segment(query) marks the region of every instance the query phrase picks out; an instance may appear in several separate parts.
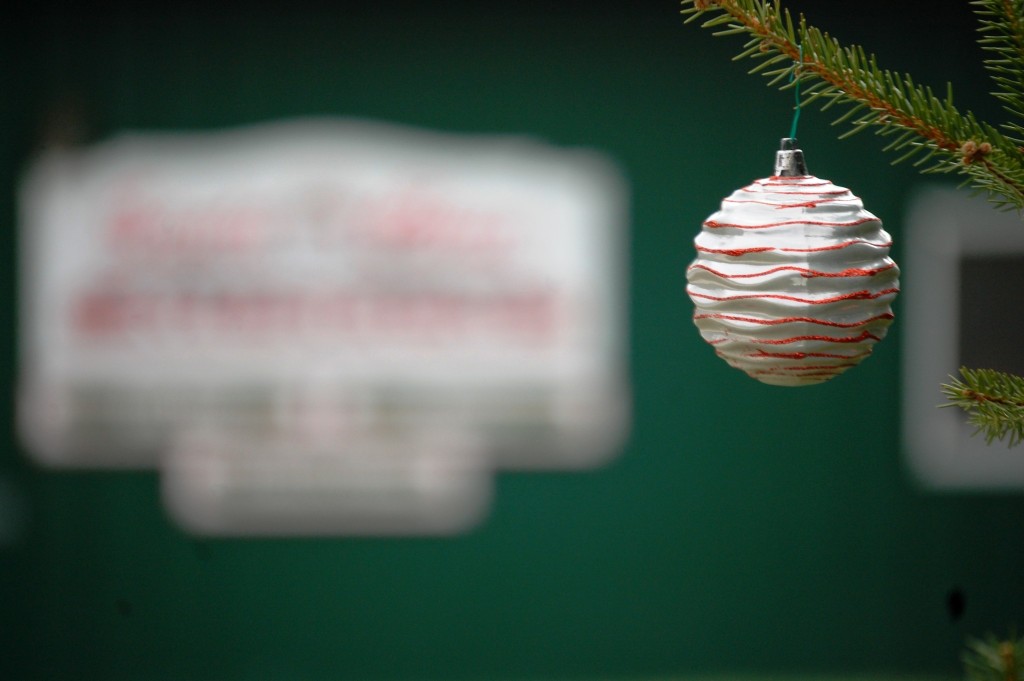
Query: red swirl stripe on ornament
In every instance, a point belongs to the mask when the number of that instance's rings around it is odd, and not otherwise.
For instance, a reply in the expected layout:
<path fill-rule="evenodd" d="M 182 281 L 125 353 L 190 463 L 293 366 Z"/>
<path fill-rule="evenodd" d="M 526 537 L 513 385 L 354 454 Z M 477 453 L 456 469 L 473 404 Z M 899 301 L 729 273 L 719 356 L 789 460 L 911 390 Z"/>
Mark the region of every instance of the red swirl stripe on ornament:
<path fill-rule="evenodd" d="M 886 295 L 899 293 L 899 288 L 888 288 L 875 293 L 863 290 L 831 297 L 818 299 L 804 298 L 780 294 L 742 294 L 731 296 L 714 296 L 687 290 L 690 296 L 723 302 L 727 301 L 751 299 L 775 299 L 810 304 L 826 304 L 850 300 L 875 299 Z"/>
<path fill-rule="evenodd" d="M 793 352 L 789 353 L 775 352 L 768 352 L 760 349 L 755 352 L 745 354 L 746 357 L 759 359 L 764 358 L 801 360 L 809 358 L 838 359 L 859 360 L 873 353 L 870 349 L 866 351 L 850 355 L 835 353 L 809 352 Z"/>
<path fill-rule="evenodd" d="M 835 191 L 810 191 L 806 192 L 798 191 L 781 191 L 773 190 L 767 191 L 762 191 L 758 185 L 749 185 L 739 190 L 747 193 L 789 195 L 806 195 L 829 196 L 836 196 L 850 194 L 849 189 L 839 189 Z M 809 185 L 791 185 L 796 187 Z"/>
<path fill-rule="evenodd" d="M 867 340 L 881 341 L 881 337 L 875 335 L 867 331 L 863 331 L 862 333 L 856 336 L 846 337 L 835 337 L 820 335 L 808 335 L 796 336 L 780 339 L 746 339 L 754 344 L 782 345 L 803 341 L 817 341 L 833 343 L 860 343 Z"/>
<path fill-rule="evenodd" d="M 857 366 L 859 362 L 848 362 L 832 365 L 807 365 L 774 367 L 770 369 L 764 369 L 756 370 L 756 373 L 796 372 L 809 371 L 816 371 L 836 369 L 847 369 Z"/>
<path fill-rule="evenodd" d="M 892 240 L 881 243 L 877 243 L 861 239 L 854 239 L 837 244 L 826 246 L 810 248 L 780 248 L 779 250 L 783 252 L 794 252 L 805 253 L 820 252 L 844 249 L 856 245 L 865 245 L 880 248 L 890 248 L 893 244 Z"/>
<path fill-rule="evenodd" d="M 739 356 L 754 360 L 767 359 L 785 359 L 797 361 L 808 359 L 827 359 L 850 360 L 849 362 L 841 362 L 835 366 L 854 367 L 866 357 L 872 354 L 871 350 L 850 355 L 837 353 L 811 352 L 797 352 L 789 353 L 767 352 L 759 350 L 758 352 L 744 354 Z M 735 353 L 728 354 L 719 348 L 714 349 L 716 355 L 728 361 L 737 356 Z"/>
<path fill-rule="evenodd" d="M 838 322 L 809 317 L 801 317 L 797 316 L 772 319 L 766 319 L 718 313 L 712 313 L 694 314 L 693 320 L 711 319 L 743 322 L 768 326 L 802 322 L 838 328 L 855 328 L 874 321 L 885 319 L 892 320 L 895 316 L 890 312 L 879 314 L 857 322 Z"/>
<path fill-rule="evenodd" d="M 723 202 L 742 204 L 755 204 L 769 206 L 779 209 L 800 208 L 813 208 L 822 203 L 833 203 L 847 200 L 845 198 L 826 198 L 817 200 L 792 203 L 775 203 L 767 201 L 749 200 L 743 200 L 728 198 L 723 199 Z"/>
<path fill-rule="evenodd" d="M 697 245 L 695 249 L 699 252 L 737 257 L 741 257 L 748 254 L 776 251 L 781 250 L 774 247 L 756 247 L 741 249 L 711 249 Z"/>
<path fill-rule="evenodd" d="M 724 279 L 732 279 L 760 277 L 782 271 L 791 271 L 798 272 L 803 278 L 842 278 L 874 276 L 879 273 L 896 267 L 895 263 L 881 267 L 869 269 L 859 268 L 850 268 L 837 272 L 825 272 L 794 266 L 780 266 L 754 273 L 738 274 L 728 274 L 721 272 L 702 264 L 691 264 L 688 269 L 701 269 Z"/>
<path fill-rule="evenodd" d="M 737 249 L 713 249 L 697 245 L 695 247 L 697 251 L 712 254 L 718 254 L 739 257 L 748 254 L 772 251 L 776 252 L 809 253 L 839 250 L 856 245 L 865 245 L 878 248 L 888 248 L 894 245 L 892 241 L 877 243 L 861 239 L 855 239 L 836 244 L 811 248 L 795 248 L 773 247 L 766 246 Z"/>
<path fill-rule="evenodd" d="M 826 186 L 833 183 L 825 180 L 820 180 L 814 176 L 804 175 L 802 176 L 772 176 L 768 178 L 755 181 L 756 184 L 767 186 Z M 817 182 L 808 182 L 803 180 L 818 180 Z"/>
<path fill-rule="evenodd" d="M 804 378 L 827 377 L 833 377 L 843 372 L 837 371 L 832 371 L 828 372 L 816 372 L 801 374 L 793 378 Z M 757 370 L 750 372 L 753 375 L 772 375 L 783 376 L 787 374 L 780 374 L 777 372 L 766 370 Z"/>
<path fill-rule="evenodd" d="M 745 229 L 763 229 L 791 225 L 805 225 L 835 227 L 852 227 L 871 222 L 881 222 L 875 217 L 868 217 L 849 222 L 834 222 L 807 220 L 791 220 L 751 225 L 744 225 L 732 223 L 726 223 L 713 220 L 708 220 L 703 223 L 703 226 L 712 229 L 728 228 Z"/>

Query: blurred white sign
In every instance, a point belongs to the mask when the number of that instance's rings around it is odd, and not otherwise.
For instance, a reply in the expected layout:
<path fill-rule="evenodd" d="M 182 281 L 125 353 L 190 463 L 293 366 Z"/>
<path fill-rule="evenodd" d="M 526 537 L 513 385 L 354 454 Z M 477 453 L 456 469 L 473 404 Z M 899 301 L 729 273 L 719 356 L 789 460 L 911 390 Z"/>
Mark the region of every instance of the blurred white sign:
<path fill-rule="evenodd" d="M 456 528 L 451 499 L 464 499 L 465 515 L 481 511 L 481 469 L 593 466 L 617 452 L 627 431 L 629 408 L 625 312 L 626 191 L 614 166 L 593 151 L 558 149 L 520 138 L 444 135 L 364 122 L 314 119 L 206 134 L 125 135 L 87 150 L 50 152 L 35 163 L 22 187 L 23 306 L 20 428 L 34 458 L 56 466 L 164 467 L 171 511 L 185 524 L 210 532 L 390 530 L 409 531 L 435 527 L 421 518 L 433 502 Z M 448 478 L 415 503 L 395 502 L 384 511 L 357 487 L 400 490 L 420 468 Z M 348 497 L 273 522 L 270 509 L 307 502 L 313 459 L 325 492 Z M 220 509 L 200 519 L 185 505 Z"/>

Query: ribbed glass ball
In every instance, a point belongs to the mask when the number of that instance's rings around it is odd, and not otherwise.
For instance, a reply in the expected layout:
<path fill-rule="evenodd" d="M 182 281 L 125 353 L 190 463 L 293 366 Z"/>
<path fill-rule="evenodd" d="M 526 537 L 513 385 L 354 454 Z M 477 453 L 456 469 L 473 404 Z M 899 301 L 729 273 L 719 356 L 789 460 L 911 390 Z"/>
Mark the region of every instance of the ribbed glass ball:
<path fill-rule="evenodd" d="M 787 386 L 809 385 L 827 381 L 863 361 L 884 336 L 893 319 L 891 304 L 899 290 L 899 269 L 888 253 L 893 242 L 878 218 L 863 208 L 862 201 L 847 189 L 809 174 L 791 176 L 777 175 L 755 181 L 724 198 L 720 209 L 705 221 L 695 241 L 697 256 L 687 270 L 687 291 L 695 306 L 694 321 L 702 336 L 726 362 L 764 383 Z"/>

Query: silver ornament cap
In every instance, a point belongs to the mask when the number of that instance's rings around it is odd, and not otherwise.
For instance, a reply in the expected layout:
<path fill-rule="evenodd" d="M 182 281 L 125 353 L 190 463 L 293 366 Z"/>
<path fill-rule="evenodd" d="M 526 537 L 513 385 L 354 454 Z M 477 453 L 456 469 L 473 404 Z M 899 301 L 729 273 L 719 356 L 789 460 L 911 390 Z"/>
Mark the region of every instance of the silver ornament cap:
<path fill-rule="evenodd" d="M 798 147 L 798 142 L 796 138 L 782 138 L 779 151 L 776 152 L 774 177 L 799 177 L 809 175 L 803 153 Z"/>

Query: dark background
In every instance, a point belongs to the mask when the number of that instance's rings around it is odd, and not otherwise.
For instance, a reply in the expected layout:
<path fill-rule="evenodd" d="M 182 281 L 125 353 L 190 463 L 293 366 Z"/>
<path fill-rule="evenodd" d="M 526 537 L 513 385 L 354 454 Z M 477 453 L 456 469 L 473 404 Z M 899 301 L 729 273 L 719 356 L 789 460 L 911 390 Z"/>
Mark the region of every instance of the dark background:
<path fill-rule="evenodd" d="M 340 2 L 334 4 L 148 3 L 85 7 L 41 3 L 0 23 L 0 281 L 0 373 L 8 389 L 0 391 L 0 469 L 6 488 L 6 517 L 25 520 L 0 549 L 0 679 L 607 679 L 722 674 L 958 674 L 966 636 L 1008 632 L 1024 611 L 1024 495 L 940 494 L 919 488 L 906 468 L 899 440 L 900 321 L 866 364 L 827 384 L 794 390 L 760 385 L 716 359 L 694 330 L 683 278 L 699 223 L 735 188 L 770 173 L 778 140 L 790 131 L 792 95 L 771 90 L 731 59 L 742 43 L 682 23 L 676 2 Z M 527 134 L 558 145 L 598 148 L 618 161 L 632 186 L 631 360 L 635 394 L 634 432 L 619 459 L 586 473 L 502 473 L 492 515 L 477 531 L 452 539 L 213 540 L 187 537 L 160 510 L 156 473 L 45 472 L 30 462 L 15 439 L 12 416 L 17 373 L 16 179 L 43 140 L 96 141 L 122 130 L 210 129 L 309 114 L 365 117 L 447 131 Z M 961 106 L 999 123 L 967 2 L 809 1 L 787 3 L 845 42 L 859 42 L 889 66 L 941 91 L 952 81 Z M 827 112 L 804 111 L 799 134 L 812 173 L 853 189 L 899 241 L 904 203 L 922 178 L 910 167 L 894 167 L 870 133 L 839 142 Z M 963 599 L 963 612 L 948 605 L 951 592 Z"/>

